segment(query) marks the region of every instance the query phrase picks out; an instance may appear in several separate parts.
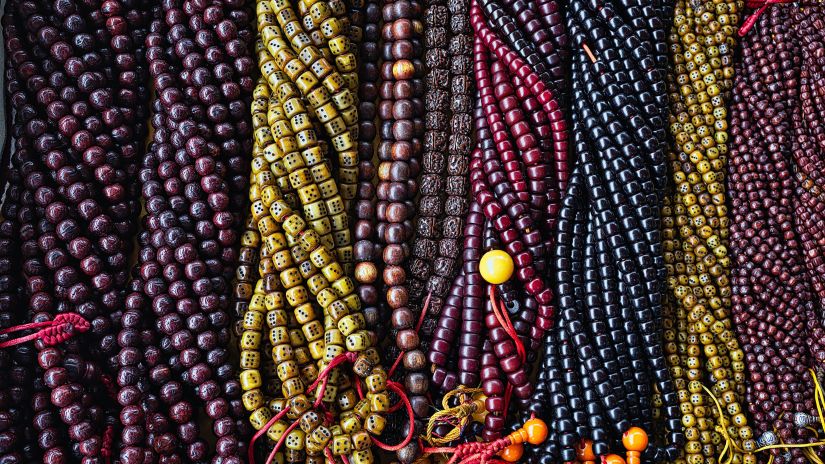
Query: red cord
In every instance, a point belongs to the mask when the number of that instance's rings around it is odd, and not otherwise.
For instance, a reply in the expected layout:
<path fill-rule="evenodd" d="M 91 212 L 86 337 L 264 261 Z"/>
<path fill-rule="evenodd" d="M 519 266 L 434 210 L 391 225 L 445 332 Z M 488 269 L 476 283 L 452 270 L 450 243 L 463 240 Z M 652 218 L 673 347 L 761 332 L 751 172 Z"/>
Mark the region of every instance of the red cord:
<path fill-rule="evenodd" d="M 102 444 L 100 454 L 104 459 L 107 464 L 111 464 L 111 451 L 113 440 L 113 432 L 114 434 L 113 426 L 109 425 L 105 429 L 102 440 Z"/>
<path fill-rule="evenodd" d="M 77 313 L 60 313 L 55 316 L 53 320 L 26 324 L 15 326 L 0 330 L 0 335 L 31 329 L 41 329 L 36 332 L 22 337 L 6 340 L 0 343 L 0 348 L 5 348 L 27 342 L 32 340 L 39 339 L 49 346 L 58 344 L 68 340 L 74 335 L 88 331 L 90 327 L 89 322 Z"/>
<path fill-rule="evenodd" d="M 277 414 L 270 419 L 261 429 L 256 432 L 250 441 L 248 447 L 248 460 L 249 464 L 255 464 L 254 451 L 254 445 L 257 440 L 266 433 L 273 424 L 284 417 L 291 407 L 287 406 Z"/>
<path fill-rule="evenodd" d="M 508 314 L 498 306 L 494 285 L 489 285 L 489 296 L 494 314 L 499 323 L 513 340 L 520 359 L 523 364 L 526 359 L 526 350 L 511 321 Z"/>
<path fill-rule="evenodd" d="M 498 306 L 495 290 L 495 285 L 489 285 L 489 297 L 492 307 L 494 315 L 498 322 L 509 336 L 513 339 L 519 358 L 523 364 L 526 359 L 526 350 L 511 321 L 508 314 Z M 504 401 L 504 413 L 506 416 L 513 391 L 513 385 L 508 382 L 505 390 Z"/>
<path fill-rule="evenodd" d="M 358 356 L 356 352 L 347 352 L 337 356 L 324 368 L 316 379 L 306 390 L 308 392 L 313 392 L 321 380 L 321 388 L 316 396 L 314 406 L 317 407 L 323 400 L 324 393 L 329 380 L 329 375 L 334 368 L 346 361 L 354 362 Z"/>
<path fill-rule="evenodd" d="M 739 37 L 744 37 L 755 25 L 762 13 L 770 6 L 776 4 L 792 3 L 794 0 L 746 0 L 746 6 L 750 8 L 758 8 L 755 12 L 750 15 L 743 23 L 738 32 Z"/>
<path fill-rule="evenodd" d="M 291 424 L 280 438 L 266 460 L 264 464 L 271 464 L 273 461 L 278 450 L 281 446 L 285 440 L 288 435 L 300 424 L 297 420 Z M 250 464 L 254 464 L 254 461 L 250 461 Z"/>
<path fill-rule="evenodd" d="M 403 441 L 396 445 L 388 445 L 373 437 L 373 442 L 380 448 L 387 451 L 397 451 L 403 448 L 413 440 L 415 431 L 414 416 L 411 404 L 403 389 L 399 383 L 392 381 L 387 381 L 387 389 L 396 392 L 405 406 L 409 417 L 409 432 Z"/>

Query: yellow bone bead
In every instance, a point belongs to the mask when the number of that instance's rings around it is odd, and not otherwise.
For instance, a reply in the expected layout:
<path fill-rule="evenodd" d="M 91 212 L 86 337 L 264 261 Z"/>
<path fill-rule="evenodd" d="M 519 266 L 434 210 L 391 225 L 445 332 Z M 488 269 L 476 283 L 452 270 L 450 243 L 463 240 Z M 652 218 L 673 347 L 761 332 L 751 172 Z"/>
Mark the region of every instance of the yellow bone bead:
<path fill-rule="evenodd" d="M 333 94 L 332 100 L 335 105 L 339 110 L 343 110 L 351 106 L 355 105 L 356 101 L 354 94 L 347 88 L 343 88 L 338 92 Z M 341 82 L 344 86 L 345 84 L 342 78 Z"/>
<path fill-rule="evenodd" d="M 342 117 L 339 116 L 326 123 L 324 123 L 324 127 L 328 136 L 333 137 L 343 133 L 347 130 L 347 126 Z"/>
<path fill-rule="evenodd" d="M 354 54 L 350 52 L 335 57 L 337 67 L 342 73 L 347 72 L 355 71 L 357 62 Z"/>
<path fill-rule="evenodd" d="M 335 224 L 333 220 L 333 229 L 336 231 L 333 233 L 333 237 L 339 261 L 348 262 L 352 259 L 341 259 L 342 256 L 338 249 L 348 246 L 351 242 L 351 235 L 348 228 L 341 229 L 335 228 Z"/>
<path fill-rule="evenodd" d="M 372 411 L 377 412 L 385 412 L 389 410 L 390 404 L 389 396 L 385 393 L 371 393 L 367 395 Z"/>
<path fill-rule="evenodd" d="M 260 389 L 252 389 L 254 390 L 246 391 L 242 396 L 242 401 L 244 408 L 248 411 L 253 411 L 263 405 L 264 401 L 263 394 Z"/>
<path fill-rule="evenodd" d="M 285 439 L 284 444 L 288 449 L 293 450 L 300 451 L 304 449 L 305 445 L 305 434 L 301 429 L 296 428 L 289 433 Z"/>
<path fill-rule="evenodd" d="M 345 212 L 344 204 L 342 199 L 339 195 L 326 200 L 327 211 L 329 215 L 333 216 L 341 214 Z M 332 220 L 335 221 L 335 219 Z"/>
<path fill-rule="evenodd" d="M 312 127 L 312 123 L 306 113 L 300 113 L 295 115 L 290 118 L 290 122 L 293 132 L 296 133 L 308 129 Z"/>
<path fill-rule="evenodd" d="M 288 234 L 296 237 L 304 231 L 306 227 L 306 224 L 303 219 L 299 216 L 295 214 L 291 214 L 284 220 L 283 224 L 283 228 Z"/>
<path fill-rule="evenodd" d="M 329 283 L 323 275 L 324 274 L 317 274 L 307 279 L 307 287 L 312 294 L 316 295 L 322 290 L 329 287 Z"/>
<path fill-rule="evenodd" d="M 317 183 L 317 179 L 314 174 L 315 167 L 324 161 L 324 156 L 323 152 L 321 148 L 317 146 L 308 148 L 301 152 L 301 155 L 306 165 L 310 167 L 313 178 Z"/>
<path fill-rule="evenodd" d="M 370 337 L 367 332 L 362 330 L 355 333 L 351 334 L 346 337 L 346 344 L 347 350 L 355 352 L 363 351 L 370 347 Z"/>
<path fill-rule="evenodd" d="M 334 262 L 333 257 L 328 250 L 322 247 L 320 247 L 310 252 L 310 259 L 315 266 L 319 268 L 322 268 Z"/>
<path fill-rule="evenodd" d="M 296 319 L 299 324 L 305 324 L 313 320 L 317 317 L 314 310 L 313 306 L 309 303 L 305 303 L 295 308 L 294 313 Z"/>
<path fill-rule="evenodd" d="M 260 352 L 251 350 L 242 350 L 240 356 L 240 360 L 239 364 L 242 369 L 258 369 L 260 366 L 260 361 L 261 359 Z"/>
<path fill-rule="evenodd" d="M 343 270 L 338 262 L 333 262 L 322 268 L 322 272 L 329 281 L 333 282 L 332 286 L 337 292 L 336 282 L 344 276 Z"/>
<path fill-rule="evenodd" d="M 288 250 L 283 249 L 273 253 L 272 258 L 275 268 L 279 273 L 289 268 L 294 266 L 294 261 L 293 263 L 292 257 Z"/>
<path fill-rule="evenodd" d="M 382 392 L 386 390 L 387 380 L 386 373 L 380 372 L 372 374 L 366 377 L 365 383 L 370 393 L 377 393 Z"/>
<path fill-rule="evenodd" d="M 311 178 L 310 171 L 306 168 L 300 168 L 302 169 L 297 169 L 290 173 L 289 176 L 290 183 L 294 189 L 299 189 L 312 183 L 313 179 Z"/>
<path fill-rule="evenodd" d="M 349 222 L 347 214 L 343 213 L 336 214 L 331 217 L 332 226 L 334 230 L 343 231 L 348 231 L 349 229 L 348 224 Z"/>
<path fill-rule="evenodd" d="M 286 293 L 287 302 L 288 302 L 290 306 L 295 307 L 302 305 L 308 301 L 308 294 L 306 288 L 303 286 L 297 286 L 288 290 Z"/>
<path fill-rule="evenodd" d="M 318 184 L 322 197 L 326 199 L 329 198 L 338 193 L 337 184 L 333 179 L 329 179 L 329 180 L 322 182 Z"/>
<path fill-rule="evenodd" d="M 317 247 L 321 244 L 321 240 L 319 235 L 315 230 L 310 229 L 305 231 L 300 236 L 300 245 L 303 250 L 309 252 L 313 251 Z M 298 234 L 292 234 L 293 236 Z"/>
<path fill-rule="evenodd" d="M 272 359 L 277 363 L 288 361 L 294 359 L 294 352 L 292 346 L 287 344 L 282 344 L 276 346 L 272 348 Z"/>
<path fill-rule="evenodd" d="M 290 343 L 296 348 L 306 343 L 306 339 L 305 339 L 304 335 L 300 329 L 295 328 L 289 330 Z"/>
<path fill-rule="evenodd" d="M 256 331 L 244 331 L 240 338 L 240 348 L 243 350 L 257 350 L 260 346 L 261 334 Z"/>
<path fill-rule="evenodd" d="M 311 434 L 311 439 L 319 444 L 322 448 L 326 446 L 329 442 L 332 437 L 332 435 L 328 428 L 322 425 L 320 425 L 314 429 Z"/>
<path fill-rule="evenodd" d="M 355 290 L 354 284 L 348 276 L 345 276 L 331 283 L 331 285 L 341 297 L 351 294 Z"/>
<path fill-rule="evenodd" d="M 349 435 L 345 434 L 333 436 L 332 443 L 332 448 L 333 454 L 338 456 L 350 454 L 352 447 L 352 443 Z"/>
<path fill-rule="evenodd" d="M 314 109 L 315 107 L 317 112 L 321 107 L 326 104 L 330 101 L 331 95 L 329 91 L 323 86 L 319 86 L 306 95 L 307 100 Z M 326 122 L 321 116 L 321 114 L 316 114 L 322 122 Z M 334 105 L 330 108 L 334 111 Z M 331 117 L 327 119 L 328 121 Z"/>
<path fill-rule="evenodd" d="M 311 410 L 302 414 L 299 424 L 300 428 L 306 433 L 310 433 L 318 426 L 322 424 L 322 419 L 317 412 Z"/>
<path fill-rule="evenodd" d="M 314 145 L 318 143 L 317 135 L 313 129 L 308 129 L 297 133 L 296 138 L 298 149 L 301 150 Z"/>
<path fill-rule="evenodd" d="M 337 325 L 341 318 L 349 314 L 351 309 L 341 300 L 335 300 L 326 308 L 326 312 L 335 324 Z"/>
<path fill-rule="evenodd" d="M 333 345 L 327 344 L 325 349 L 323 361 L 330 362 L 338 356 L 345 353 L 343 346 L 339 345 Z"/>
<path fill-rule="evenodd" d="M 340 115 L 332 102 L 321 105 L 317 106 L 315 112 L 320 122 L 324 124 L 328 123 Z M 331 75 L 324 80 L 325 86 L 328 81 L 329 82 L 332 77 Z"/>
<path fill-rule="evenodd" d="M 351 434 L 352 438 L 353 446 L 356 450 L 363 451 L 369 451 L 372 442 L 368 433 L 362 429 Z M 361 464 L 371 464 L 372 454 L 368 453 L 369 459 L 368 461 L 361 461 Z M 354 460 L 357 452 L 352 455 Z"/>
<path fill-rule="evenodd" d="M 302 277 L 300 273 L 296 268 L 292 267 L 285 270 L 280 273 L 280 277 L 282 285 L 287 289 L 300 285 L 302 281 Z"/>
<path fill-rule="evenodd" d="M 380 356 L 377 349 L 372 347 L 364 351 L 363 355 L 364 355 L 366 360 L 374 366 L 378 365 L 380 362 Z M 375 371 L 373 368 L 373 372 Z M 379 368 L 374 368 L 377 369 Z"/>
<path fill-rule="evenodd" d="M 346 296 L 341 299 L 344 303 L 347 309 L 351 312 L 356 312 L 360 311 L 362 306 L 360 298 L 356 294 L 352 294 Z"/>
<path fill-rule="evenodd" d="M 243 329 L 248 330 L 261 330 L 263 326 L 264 320 L 263 314 L 259 312 L 255 311 L 245 311 L 242 324 Z"/>
<path fill-rule="evenodd" d="M 320 163 L 310 168 L 312 176 L 316 183 L 320 184 L 332 178 L 330 167 L 325 163 Z M 335 196 L 325 200 L 328 201 L 339 197 Z"/>
<path fill-rule="evenodd" d="M 297 375 L 283 382 L 282 387 L 282 392 L 285 398 L 290 398 L 303 392 L 305 388 L 303 381 Z"/>
<path fill-rule="evenodd" d="M 358 109 L 356 105 L 354 105 L 340 111 L 341 115 L 348 127 L 351 134 L 355 137 L 357 128 L 356 124 L 358 123 Z M 357 80 L 355 80 L 355 86 L 351 85 L 347 86 L 352 90 L 353 88 L 357 89 Z M 346 73 L 343 75 L 350 74 L 355 74 L 353 73 Z"/>
<path fill-rule="evenodd" d="M 343 346 L 345 340 L 344 337 L 338 329 L 334 327 L 326 328 L 324 339 L 326 345 L 338 345 Z"/>
<path fill-rule="evenodd" d="M 317 79 L 323 79 L 335 70 L 333 66 L 326 58 L 320 58 L 309 66 L 310 71 L 314 74 Z"/>
<path fill-rule="evenodd" d="M 369 415 L 366 419 L 364 425 L 365 429 L 370 433 L 374 435 L 380 435 L 383 431 L 386 425 L 386 419 L 380 415 L 374 413 Z"/>
<path fill-rule="evenodd" d="M 323 359 L 325 352 L 325 347 L 323 339 L 319 339 L 312 342 L 308 345 L 309 356 L 314 360 Z"/>
<path fill-rule="evenodd" d="M 240 376 L 240 382 L 243 389 L 247 391 L 255 389 L 261 387 L 262 383 L 260 372 L 256 369 L 248 369 L 241 372 Z"/>
<path fill-rule="evenodd" d="M 334 55 L 338 56 L 349 52 L 349 46 L 350 42 L 345 36 L 341 35 L 329 40 L 328 45 L 330 52 Z"/>
<path fill-rule="evenodd" d="M 316 294 L 316 300 L 319 305 L 325 309 L 338 299 L 338 297 L 332 289 L 328 288 L 325 288 Z"/>
<path fill-rule="evenodd" d="M 344 432 L 350 434 L 360 431 L 362 426 L 360 419 L 355 415 L 348 411 L 341 414 L 340 423 L 342 428 Z"/>
<path fill-rule="evenodd" d="M 340 319 L 337 324 L 338 328 L 344 336 L 348 336 L 354 333 L 364 327 L 364 323 L 363 314 L 358 313 L 345 316 Z"/>
<path fill-rule="evenodd" d="M 288 360 L 278 364 L 277 369 L 277 374 L 279 379 L 283 382 L 287 380 L 295 377 L 299 375 L 299 371 L 297 363 L 292 360 Z"/>
<path fill-rule="evenodd" d="M 304 208 L 304 214 L 307 219 L 311 220 L 315 220 L 328 215 L 325 202 L 319 200 L 314 202 L 306 202 Z M 319 198 L 321 194 L 317 194 L 319 195 L 314 198 Z"/>
<path fill-rule="evenodd" d="M 283 292 L 278 291 L 274 291 L 267 294 L 265 298 L 265 304 L 267 311 L 267 318 L 269 323 L 270 317 L 276 316 L 280 316 L 281 311 L 277 310 L 284 308 L 284 296 Z M 281 324 L 285 326 L 285 322 Z"/>
<path fill-rule="evenodd" d="M 257 430 L 261 430 L 272 417 L 272 412 L 268 408 L 264 407 L 260 407 L 250 414 L 249 420 L 253 427 Z"/>
<path fill-rule="evenodd" d="M 289 343 L 289 335 L 286 327 L 280 326 L 278 327 L 274 327 L 270 329 L 269 336 L 270 341 L 273 346 L 280 345 L 280 344 Z"/>
<path fill-rule="evenodd" d="M 286 431 L 288 427 L 287 423 L 284 421 L 276 421 L 267 431 L 267 437 L 275 442 L 279 441 L 283 435 Z"/>
<path fill-rule="evenodd" d="M 319 188 L 316 184 L 312 183 L 313 184 L 306 185 L 298 189 L 298 194 L 302 204 L 307 204 L 316 202 L 321 200 L 321 196 Z M 312 179 L 308 177 L 307 182 L 312 182 Z M 306 172 L 309 173 L 308 169 Z"/>
<path fill-rule="evenodd" d="M 324 332 L 323 327 L 319 321 L 315 320 L 302 326 L 302 331 L 307 341 L 312 341 L 320 339 L 323 335 Z"/>

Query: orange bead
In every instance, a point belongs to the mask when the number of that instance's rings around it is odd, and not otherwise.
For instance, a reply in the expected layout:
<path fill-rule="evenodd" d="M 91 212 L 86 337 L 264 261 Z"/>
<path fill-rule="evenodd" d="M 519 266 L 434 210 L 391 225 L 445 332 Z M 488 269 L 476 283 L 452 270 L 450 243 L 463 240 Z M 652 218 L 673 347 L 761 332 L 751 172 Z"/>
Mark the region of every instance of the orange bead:
<path fill-rule="evenodd" d="M 626 463 L 625 459 L 618 455 L 614 454 L 610 454 L 602 457 L 602 464 L 626 464 Z"/>
<path fill-rule="evenodd" d="M 577 457 L 579 461 L 592 461 L 596 459 L 596 457 L 593 451 L 593 441 L 588 439 L 583 440 L 577 448 Z"/>
<path fill-rule="evenodd" d="M 644 430 L 638 427 L 632 427 L 623 434 L 622 442 L 627 451 L 643 452 L 648 444 L 648 435 Z"/>
<path fill-rule="evenodd" d="M 504 460 L 508 462 L 516 462 L 523 456 L 524 449 L 522 444 L 514 444 L 505 448 L 499 452 L 499 456 Z"/>
<path fill-rule="evenodd" d="M 548 433 L 548 429 L 546 423 L 540 419 L 536 418 L 532 418 L 525 422 L 523 428 L 527 434 L 527 440 L 530 444 L 537 445 L 542 443 L 546 440 Z"/>

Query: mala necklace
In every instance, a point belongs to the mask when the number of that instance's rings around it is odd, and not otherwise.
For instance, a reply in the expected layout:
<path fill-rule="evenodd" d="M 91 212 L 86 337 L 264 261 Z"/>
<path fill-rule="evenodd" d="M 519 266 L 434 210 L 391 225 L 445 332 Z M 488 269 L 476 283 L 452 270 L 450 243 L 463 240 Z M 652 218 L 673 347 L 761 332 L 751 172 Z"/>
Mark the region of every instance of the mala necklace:
<path fill-rule="evenodd" d="M 669 86 L 671 106 L 671 133 L 676 143 L 676 150 L 669 153 L 675 191 L 667 196 L 662 212 L 665 259 L 672 298 L 668 298 L 668 321 L 665 326 L 666 351 L 677 391 L 686 439 L 684 450 L 688 463 L 699 463 L 712 456 L 722 457 L 723 452 L 747 462 L 754 462 L 755 441 L 740 404 L 745 392 L 744 355 L 733 333 L 728 309 L 731 305 L 730 264 L 726 246 L 729 223 L 724 192 L 724 173 L 727 154 L 727 116 L 724 93 L 732 88 L 734 32 L 741 3 L 733 2 L 693 5 L 677 0 L 669 40 L 674 71 Z M 716 401 L 730 414 L 730 418 L 720 417 L 715 405 Z M 710 390 L 703 384 L 709 380 Z"/>
<path fill-rule="evenodd" d="M 287 1 L 258 2 L 258 28 L 261 38 L 257 50 L 262 79 L 255 91 L 252 108 L 256 157 L 252 161 L 251 212 L 261 238 L 260 278 L 243 319 L 241 382 L 245 409 L 251 412 L 250 421 L 258 431 L 252 441 L 265 434 L 276 443 L 266 461 L 274 460 L 282 444 L 286 444 L 285 460 L 319 463 L 338 454 L 353 463 L 366 464 L 373 462 L 370 434 L 379 436 L 387 423 L 382 414 L 390 408 L 387 388 L 401 392 L 380 367 L 373 334 L 364 330 L 365 320 L 354 285 L 341 262 L 352 262 L 345 203 L 331 174 L 326 154 L 328 145 L 319 140 L 305 102 L 309 104 L 341 160 L 356 160 L 353 138 L 357 114 L 354 91 L 358 81 L 349 76 L 357 67 L 347 37 L 341 34 L 346 25 L 333 15 L 339 6 L 322 1 L 300 3 L 301 22 Z M 264 319 L 269 327 L 269 340 L 274 368 L 264 379 L 260 370 Z M 356 378 L 351 379 L 335 366 L 345 361 L 352 362 Z M 365 381 L 368 393 L 364 399 L 361 378 Z M 250 445 L 249 462 L 254 462 L 254 450 Z M 302 207 L 305 219 L 292 208 Z M 266 398 L 264 391 L 271 392 L 275 399 Z M 288 305 L 294 311 L 289 316 L 285 309 Z M 316 314 L 316 307 L 323 308 L 323 314 Z"/>
<path fill-rule="evenodd" d="M 15 143 L 11 169 L 19 190 L 5 198 L 4 213 L 12 214 L 18 207 L 19 246 L 25 294 L 32 313 L 17 320 L 32 322 L 6 332 L 46 326 L 41 332 L 3 343 L 4 348 L 35 337 L 40 370 L 31 369 L 44 380 L 34 382 L 32 423 L 44 462 L 61 462 L 72 458 L 94 463 L 112 455 L 113 426 L 117 415 L 112 378 L 117 366 L 109 360 L 117 348 L 115 333 L 128 279 L 127 266 L 139 205 L 136 200 L 136 173 L 145 129 L 146 95 L 142 49 L 147 22 L 145 6 L 129 2 L 108 1 L 98 4 L 8 2 L 4 19 L 8 83 L 14 109 Z M 21 378 L 20 366 L 32 367 L 30 350 L 15 348 L 16 380 Z M 90 329 L 93 343 L 80 344 L 70 336 Z M 61 421 L 67 425 L 68 438 L 78 446 L 69 449 L 56 424 Z M 41 454 L 25 444 L 26 455 Z M 24 432 L 23 439 L 34 441 L 31 432 Z"/>
<path fill-rule="evenodd" d="M 251 148 L 247 107 L 254 82 L 250 77 L 255 67 L 250 55 L 249 15 L 243 2 L 224 6 L 166 2 L 155 8 L 151 32 L 146 40 L 148 65 L 157 92 L 152 120 L 154 135 L 139 175 L 147 213 L 139 236 L 140 252 L 118 340 L 121 346 L 118 399 L 129 409 L 129 422 L 122 432 L 121 462 L 140 462 L 153 454 L 160 460 L 210 460 L 209 448 L 200 436 L 196 404 L 202 404 L 216 438 L 213 462 L 239 462 L 247 425 L 242 420 L 241 389 L 226 348 L 230 335 L 229 290 L 238 255 L 234 245 L 241 231 L 243 194 L 248 179 L 242 155 Z M 141 380 L 148 372 L 149 384 Z"/>
<path fill-rule="evenodd" d="M 411 259 L 412 254 L 428 260 L 435 257 L 435 239 L 439 239 L 434 212 L 428 204 L 438 203 L 444 187 L 440 175 L 434 174 L 428 158 L 428 166 L 418 182 L 423 150 L 430 148 L 426 137 L 432 137 L 431 130 L 425 135 L 424 74 L 422 5 L 417 1 L 389 0 L 382 3 L 383 24 L 381 49 L 382 55 L 378 111 L 380 142 L 378 146 L 377 222 L 376 231 L 379 245 L 382 249 L 382 274 L 385 296 L 379 303 L 390 307 L 391 335 L 395 340 L 388 353 L 387 360 L 394 363 L 389 372 L 392 377 L 398 366 L 404 366 L 401 378 L 407 390 L 416 420 L 429 415 L 428 379 L 423 370 L 426 366 L 426 358 L 422 349 L 417 324 L 419 308 L 410 299 L 422 295 L 428 273 L 424 272 L 425 261 Z M 417 457 L 418 447 L 415 442 L 398 451 L 398 459 L 407 464 Z M 416 216 L 416 204 L 414 200 L 419 192 L 421 196 L 422 215 L 418 220 L 418 233 L 414 241 L 413 220 Z M 427 103 L 427 111 L 437 110 L 438 100 Z M 422 423 L 418 420 L 415 428 L 421 431 Z M 407 435 L 415 431 L 403 429 L 402 434 Z M 392 421 L 396 424 L 407 425 L 402 421 Z"/>
<path fill-rule="evenodd" d="M 731 151 L 728 186 L 733 216 L 731 231 L 733 313 L 751 379 L 746 397 L 759 435 L 759 446 L 813 442 L 814 437 L 806 422 L 816 424 L 815 389 L 809 369 L 824 357 L 821 313 L 808 272 L 806 253 L 796 230 L 809 231 L 808 225 L 794 223 L 794 213 L 807 220 L 810 216 L 798 194 L 800 181 L 790 169 L 798 170 L 793 155 L 800 140 L 805 140 L 804 124 L 795 125 L 794 113 L 801 113 L 800 71 L 806 49 L 801 43 L 822 40 L 822 35 L 812 24 L 823 16 L 819 7 L 803 12 L 787 7 L 776 7 L 759 16 L 753 31 L 743 39 L 731 106 Z M 802 462 L 817 450 L 809 448 L 795 448 L 784 451 L 773 449 L 777 462 Z M 765 359 L 781 359 L 782 363 L 760 362 Z M 821 67 L 807 62 L 806 70 Z"/>
<path fill-rule="evenodd" d="M 620 436 L 636 425 L 650 429 L 653 420 L 650 385 L 655 385 L 664 403 L 665 435 L 661 445 L 652 442 L 645 451 L 646 458 L 656 461 L 677 459 L 684 438 L 678 416 L 678 402 L 662 351 L 657 322 L 661 314 L 664 274 L 658 216 L 666 180 L 664 123 L 667 106 L 664 78 L 666 50 L 656 39 L 664 36 L 665 17 L 661 7 L 605 3 L 571 2 L 566 13 L 571 38 L 582 50 L 573 56 L 574 141 L 577 163 L 561 208 L 556 247 L 556 276 L 559 287 L 559 318 L 545 349 L 547 408 L 553 412 L 545 453 L 563 461 L 575 460 L 580 440 L 592 440 L 592 452 L 599 456 L 616 447 Z M 617 12 L 626 8 L 634 20 L 628 24 Z"/>
<path fill-rule="evenodd" d="M 487 412 L 481 435 L 490 442 L 502 436 L 511 395 L 515 394 L 520 406 L 525 407 L 531 394 L 525 345 L 536 349 L 552 318 L 551 293 L 540 274 L 547 257 L 541 231 L 532 225 L 553 210 L 545 210 L 547 195 L 544 183 L 552 159 L 561 170 L 555 174 L 566 180 L 566 127 L 553 94 L 532 70 L 489 30 L 478 6 L 472 5 L 470 19 L 476 35 L 474 43 L 474 70 L 480 94 L 480 105 L 474 114 L 479 148 L 470 156 L 469 171 L 473 195 L 464 229 L 463 267 L 453 282 L 432 341 L 429 358 L 434 363 L 433 380 L 444 392 L 457 386 L 472 387 L 481 382 Z M 517 277 L 527 296 L 523 305 L 511 304 L 517 299 L 511 283 L 501 292 L 515 309 L 515 323 L 502 311 L 493 288 L 508 281 L 515 267 Z M 541 113 L 536 119 L 538 126 L 534 134 L 524 114 Z M 490 250 L 501 243 L 506 251 L 496 250 L 483 255 L 483 250 Z M 483 304 L 485 294 L 490 294 L 493 301 Z M 489 61 L 489 50 L 494 52 L 497 61 Z M 529 56 L 535 55 L 531 45 L 526 45 Z M 492 344 L 483 344 L 486 331 Z M 520 40 L 520 31 L 513 34 Z M 457 358 L 456 365 L 448 360 Z"/>
<path fill-rule="evenodd" d="M 364 305 L 363 311 L 368 329 L 377 331 L 380 340 L 386 328 L 378 307 L 378 290 L 375 283 L 378 278 L 378 269 L 374 262 L 381 251 L 376 241 L 376 188 L 373 182 L 376 175 L 376 167 L 373 161 L 374 144 L 377 133 L 376 122 L 380 71 L 378 63 L 380 55 L 379 43 L 381 34 L 381 10 L 377 0 L 367 0 L 363 13 L 364 19 L 362 39 L 359 43 L 360 49 L 358 60 L 359 71 L 358 144 L 358 181 L 355 200 L 355 222 L 352 228 L 354 241 L 355 277 L 358 295 Z"/>

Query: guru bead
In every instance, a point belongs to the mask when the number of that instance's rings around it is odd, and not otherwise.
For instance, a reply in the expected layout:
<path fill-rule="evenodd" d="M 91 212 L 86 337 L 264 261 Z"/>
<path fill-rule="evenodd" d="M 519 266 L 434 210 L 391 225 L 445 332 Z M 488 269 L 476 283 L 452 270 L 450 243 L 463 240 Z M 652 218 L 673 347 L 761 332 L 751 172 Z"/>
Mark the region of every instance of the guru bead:
<path fill-rule="evenodd" d="M 514 269 L 514 263 L 509 254 L 501 250 L 492 250 L 483 254 L 479 262 L 479 271 L 483 279 L 491 284 L 500 284 L 509 280 L 512 276 Z"/>

